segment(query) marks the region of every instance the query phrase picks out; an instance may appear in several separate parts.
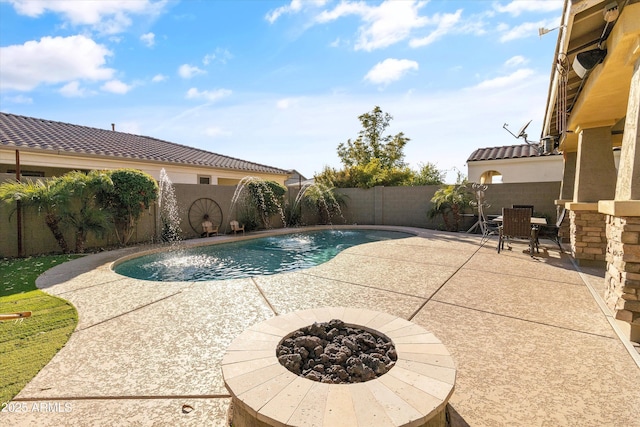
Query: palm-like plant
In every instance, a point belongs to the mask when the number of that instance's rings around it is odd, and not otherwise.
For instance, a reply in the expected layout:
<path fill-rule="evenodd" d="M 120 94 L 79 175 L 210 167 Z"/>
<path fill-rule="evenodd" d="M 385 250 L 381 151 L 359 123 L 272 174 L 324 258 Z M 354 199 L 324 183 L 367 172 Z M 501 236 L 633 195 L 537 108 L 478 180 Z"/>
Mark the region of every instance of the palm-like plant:
<path fill-rule="evenodd" d="M 11 203 L 20 201 L 25 208 L 37 209 L 40 212 L 44 212 L 46 225 L 50 230 L 63 253 L 69 253 L 69 248 L 61 229 L 62 221 L 61 209 L 69 202 L 69 195 L 66 188 L 60 184 L 59 179 L 53 178 L 54 179 L 17 182 L 7 182 L 0 184 L 0 198 L 6 202 Z"/>
<path fill-rule="evenodd" d="M 108 175 L 101 171 L 92 171 L 87 174 L 77 171 L 72 171 L 59 178 L 59 185 L 65 188 L 65 192 L 73 197 L 73 202 L 65 204 L 60 212 L 63 222 L 71 226 L 75 231 L 75 240 L 76 252 L 80 253 L 84 252 L 88 234 L 92 233 L 101 237 L 108 228 L 108 213 L 102 209 L 98 203 L 96 195 L 99 191 L 110 188 L 114 185 Z"/>
<path fill-rule="evenodd" d="M 466 208 L 470 207 L 471 195 L 465 183 L 463 182 L 457 184 L 444 186 L 435 192 L 431 200 L 433 204 L 432 208 L 428 212 L 429 217 L 433 218 L 440 214 L 444 222 L 445 228 L 449 231 L 458 231 L 462 221 L 462 214 Z"/>

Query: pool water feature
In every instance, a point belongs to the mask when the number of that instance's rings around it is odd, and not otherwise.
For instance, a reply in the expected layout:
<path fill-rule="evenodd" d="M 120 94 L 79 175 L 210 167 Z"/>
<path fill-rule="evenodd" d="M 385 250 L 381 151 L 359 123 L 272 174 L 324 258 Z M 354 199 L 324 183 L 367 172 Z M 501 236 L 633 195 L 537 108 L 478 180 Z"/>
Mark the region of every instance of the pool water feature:
<path fill-rule="evenodd" d="M 120 274 L 138 279 L 154 281 L 203 281 L 233 279 L 275 274 L 309 268 L 327 262 L 343 250 L 353 246 L 376 241 L 411 237 L 411 234 L 384 230 L 363 230 L 328 230 L 287 234 L 190 248 L 150 254 L 128 260 L 116 265 L 115 271 Z"/>

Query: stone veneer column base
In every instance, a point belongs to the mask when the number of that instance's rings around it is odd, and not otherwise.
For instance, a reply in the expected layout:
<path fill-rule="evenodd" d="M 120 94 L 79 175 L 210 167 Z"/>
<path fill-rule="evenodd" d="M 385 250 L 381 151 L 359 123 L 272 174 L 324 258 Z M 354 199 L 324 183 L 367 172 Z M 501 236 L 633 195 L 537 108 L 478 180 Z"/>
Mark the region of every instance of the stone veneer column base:
<path fill-rule="evenodd" d="M 605 278 L 606 289 L 604 297 L 608 306 L 614 313 L 619 325 L 631 341 L 640 342 L 640 217 L 618 217 L 607 214 L 607 266 Z"/>
<path fill-rule="evenodd" d="M 607 248 L 605 215 L 600 213 L 596 210 L 570 210 L 570 232 L 572 257 L 581 265 L 594 265 L 604 267 L 606 266 L 606 252 Z"/>

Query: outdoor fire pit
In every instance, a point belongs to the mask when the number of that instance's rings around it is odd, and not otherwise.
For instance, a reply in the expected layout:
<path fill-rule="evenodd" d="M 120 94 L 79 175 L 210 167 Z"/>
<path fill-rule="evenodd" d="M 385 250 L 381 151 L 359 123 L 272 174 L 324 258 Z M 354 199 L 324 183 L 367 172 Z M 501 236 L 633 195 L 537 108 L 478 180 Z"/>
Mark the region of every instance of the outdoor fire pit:
<path fill-rule="evenodd" d="M 335 307 L 299 311 L 275 317 L 248 328 L 230 344 L 222 362 L 222 371 L 226 387 L 232 397 L 231 416 L 234 427 L 247 426 L 377 426 L 446 426 L 445 407 L 454 389 L 456 373 L 454 362 L 446 348 L 434 335 L 423 328 L 402 318 L 371 310 Z"/>

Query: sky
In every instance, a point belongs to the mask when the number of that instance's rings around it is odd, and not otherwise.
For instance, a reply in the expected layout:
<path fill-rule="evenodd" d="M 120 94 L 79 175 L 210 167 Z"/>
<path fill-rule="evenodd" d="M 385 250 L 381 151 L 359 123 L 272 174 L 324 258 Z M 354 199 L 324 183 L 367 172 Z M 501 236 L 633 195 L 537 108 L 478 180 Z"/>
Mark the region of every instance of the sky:
<path fill-rule="evenodd" d="M 238 0 L 0 0 L 0 108 L 2 112 L 106 129 L 148 136 L 282 169 L 295 169 L 309 179 L 326 167 L 343 168 L 336 151 L 339 144 L 356 139 L 362 127 L 358 117 L 378 106 L 393 117 L 386 134 L 404 133 L 410 140 L 404 148 L 405 160 L 413 170 L 428 162 L 447 173 L 447 182 L 454 182 L 459 172 L 466 176 L 466 160 L 475 149 L 524 143 L 507 132 L 504 125 L 515 134 L 529 120 L 528 141 L 539 141 L 558 31 L 539 37 L 538 28 L 559 26 L 563 0 L 467 1 Z"/>

